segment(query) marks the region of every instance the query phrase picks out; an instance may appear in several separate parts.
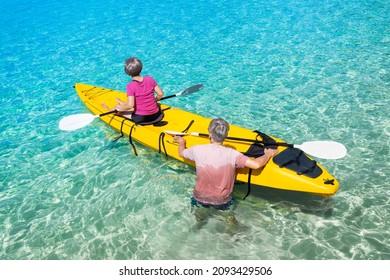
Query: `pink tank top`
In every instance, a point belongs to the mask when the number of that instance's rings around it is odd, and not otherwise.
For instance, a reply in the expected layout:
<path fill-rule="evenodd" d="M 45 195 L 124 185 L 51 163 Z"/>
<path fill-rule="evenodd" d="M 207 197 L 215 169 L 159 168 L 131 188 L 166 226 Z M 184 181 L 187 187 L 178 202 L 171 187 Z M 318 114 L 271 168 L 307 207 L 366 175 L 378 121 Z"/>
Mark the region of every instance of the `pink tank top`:
<path fill-rule="evenodd" d="M 143 80 L 141 82 L 133 81 L 127 84 L 126 89 L 127 96 L 134 96 L 135 100 L 134 113 L 138 115 L 144 115 L 142 116 L 151 115 L 157 113 L 159 109 L 158 108 L 157 103 L 155 99 L 154 93 L 154 89 L 157 84 L 153 78 L 149 76 L 143 76 Z"/>

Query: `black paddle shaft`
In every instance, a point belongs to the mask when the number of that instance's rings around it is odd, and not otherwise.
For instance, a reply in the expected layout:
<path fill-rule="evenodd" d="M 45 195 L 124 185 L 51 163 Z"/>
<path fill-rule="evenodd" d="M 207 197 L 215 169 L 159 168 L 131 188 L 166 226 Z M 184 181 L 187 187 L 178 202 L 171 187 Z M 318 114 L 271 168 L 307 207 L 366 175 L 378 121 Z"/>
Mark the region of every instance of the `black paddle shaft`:
<path fill-rule="evenodd" d="M 273 143 L 267 143 L 263 141 L 260 141 L 255 139 L 251 139 L 235 137 L 229 137 L 229 136 L 224 139 L 232 140 L 248 142 L 255 143 L 260 143 L 266 146 L 278 146 L 293 147 L 293 144 L 277 142 Z M 199 136 L 204 137 L 206 137 L 210 136 L 208 134 L 200 133 L 199 132 Z"/>
<path fill-rule="evenodd" d="M 99 117 L 100 117 L 111 114 L 119 112 L 116 110 L 112 110 L 114 111 L 110 111 L 105 113 L 100 114 Z"/>

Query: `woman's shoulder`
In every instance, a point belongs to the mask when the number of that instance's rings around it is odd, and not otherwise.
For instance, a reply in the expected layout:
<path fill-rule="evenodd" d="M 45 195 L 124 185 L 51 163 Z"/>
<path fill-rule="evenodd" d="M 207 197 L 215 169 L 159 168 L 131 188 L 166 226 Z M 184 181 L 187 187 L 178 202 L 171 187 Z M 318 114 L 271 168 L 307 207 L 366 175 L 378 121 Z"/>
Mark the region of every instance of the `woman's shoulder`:
<path fill-rule="evenodd" d="M 128 90 L 134 88 L 134 87 L 136 84 L 137 83 L 133 81 L 129 81 L 131 82 L 128 82 L 126 86 L 126 90 Z"/>
<path fill-rule="evenodd" d="M 143 81 L 144 83 L 153 84 L 153 85 L 157 84 L 155 80 L 152 76 L 146 75 L 147 76 L 143 76 Z"/>

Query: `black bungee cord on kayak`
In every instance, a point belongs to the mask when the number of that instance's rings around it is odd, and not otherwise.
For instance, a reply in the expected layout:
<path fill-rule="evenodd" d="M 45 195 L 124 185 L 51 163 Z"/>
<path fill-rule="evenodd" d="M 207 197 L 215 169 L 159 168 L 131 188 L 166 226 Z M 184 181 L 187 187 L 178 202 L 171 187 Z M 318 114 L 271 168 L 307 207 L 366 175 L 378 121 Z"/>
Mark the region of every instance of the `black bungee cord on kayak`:
<path fill-rule="evenodd" d="M 152 124 L 158 126 L 162 126 L 166 125 L 167 122 L 163 122 L 161 121 L 165 114 L 162 112 L 171 108 L 169 107 L 163 110 L 162 111 L 160 116 L 155 122 L 141 123 L 136 123 L 130 119 L 124 116 L 120 115 L 115 115 L 122 118 L 123 118 L 120 129 L 121 135 L 115 138 L 114 142 L 123 137 L 124 135 L 123 130 L 123 126 L 126 120 L 130 122 L 132 124 L 129 133 L 129 142 L 134 150 L 134 154 L 138 157 L 138 154 L 135 146 L 132 140 L 132 134 L 133 130 L 136 125 L 147 125 Z M 160 133 L 159 142 L 159 152 L 161 152 L 160 142 L 162 141 L 161 139 L 161 135 Z M 163 142 L 163 144 L 164 151 L 166 155 L 167 157 L 167 153 Z"/>
<path fill-rule="evenodd" d="M 189 124 L 182 132 L 183 133 L 187 133 L 191 126 L 193 125 L 194 121 L 195 120 L 191 120 Z"/>
<path fill-rule="evenodd" d="M 130 127 L 129 137 L 129 142 L 131 145 L 134 151 L 134 153 L 137 157 L 138 155 L 135 145 L 133 144 L 132 137 L 131 137 L 133 129 L 136 124 L 130 121 L 128 118 L 118 115 L 116 116 L 121 117 L 123 118 L 120 129 L 121 135 L 116 137 L 113 141 L 114 142 L 115 142 L 124 136 L 123 130 L 123 126 L 126 120 L 127 120 L 134 124 Z M 114 116 L 113 114 L 113 116 L 112 119 Z"/>
<path fill-rule="evenodd" d="M 251 177 L 253 169 L 249 168 L 248 177 L 247 185 L 248 189 L 246 194 L 244 198 L 242 199 L 244 200 L 248 197 L 251 191 Z"/>
<path fill-rule="evenodd" d="M 138 156 L 136 148 L 132 141 L 132 135 L 133 129 L 136 124 L 134 123 L 131 127 L 129 134 L 129 142 L 133 148 L 135 155 Z"/>
<path fill-rule="evenodd" d="M 163 147 L 165 155 L 166 155 L 167 158 L 168 156 L 167 152 L 166 150 L 164 141 L 165 133 L 163 132 L 161 132 L 159 136 L 159 153 L 161 153 L 161 147 Z"/>
<path fill-rule="evenodd" d="M 168 156 L 167 152 L 166 150 L 164 141 L 165 133 L 166 132 L 161 132 L 159 136 L 159 153 L 161 153 L 161 147 L 163 147 L 165 155 L 166 155 L 167 158 Z M 192 125 L 194 122 L 194 120 L 191 120 L 189 124 L 183 131 L 183 133 L 186 133 Z"/>
<path fill-rule="evenodd" d="M 126 118 L 124 118 L 121 123 L 121 125 L 120 129 L 121 135 L 116 137 L 114 137 L 116 138 L 112 141 L 115 142 L 124 136 L 123 129 L 124 122 L 126 121 Z"/>

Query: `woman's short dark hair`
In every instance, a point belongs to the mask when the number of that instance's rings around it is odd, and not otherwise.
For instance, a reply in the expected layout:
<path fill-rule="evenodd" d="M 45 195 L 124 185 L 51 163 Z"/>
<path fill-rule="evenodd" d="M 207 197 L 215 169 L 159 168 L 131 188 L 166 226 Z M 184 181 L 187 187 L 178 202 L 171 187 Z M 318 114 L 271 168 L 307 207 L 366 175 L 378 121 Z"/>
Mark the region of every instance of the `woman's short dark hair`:
<path fill-rule="evenodd" d="M 215 142 L 223 142 L 227 136 L 228 135 L 229 127 L 230 129 L 228 122 L 221 118 L 216 118 L 211 121 L 209 125 L 208 130 Z"/>
<path fill-rule="evenodd" d="M 143 65 L 141 61 L 138 58 L 134 57 L 130 57 L 132 58 L 128 58 L 125 62 L 125 66 L 124 69 L 126 73 L 127 74 L 132 77 L 140 75 Z"/>

